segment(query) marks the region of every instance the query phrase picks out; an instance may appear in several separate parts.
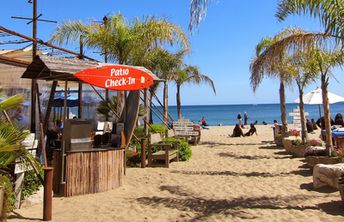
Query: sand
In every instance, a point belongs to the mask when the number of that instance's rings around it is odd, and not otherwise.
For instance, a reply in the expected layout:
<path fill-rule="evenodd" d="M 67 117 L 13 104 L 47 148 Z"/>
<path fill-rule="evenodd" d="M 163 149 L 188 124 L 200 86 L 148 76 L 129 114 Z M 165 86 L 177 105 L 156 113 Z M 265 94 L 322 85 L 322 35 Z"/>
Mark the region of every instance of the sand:
<path fill-rule="evenodd" d="M 271 126 L 257 126 L 258 136 L 254 136 L 242 138 L 231 138 L 226 135 L 232 132 L 233 126 L 221 126 L 202 131 L 201 145 L 192 147 L 193 156 L 188 162 L 172 162 L 169 169 L 163 168 L 129 168 L 122 187 L 108 192 L 67 198 L 53 198 L 53 221 L 198 221 L 285 221 L 289 222 L 293 221 L 344 221 L 344 205 L 340 200 L 339 192 L 328 188 L 315 190 L 312 185 L 312 175 L 310 169 L 305 166 L 302 158 L 293 158 L 285 153 L 283 149 L 272 145 L 272 133 Z M 16 210 L 9 221 L 39 221 L 42 217 L 42 204 Z"/>

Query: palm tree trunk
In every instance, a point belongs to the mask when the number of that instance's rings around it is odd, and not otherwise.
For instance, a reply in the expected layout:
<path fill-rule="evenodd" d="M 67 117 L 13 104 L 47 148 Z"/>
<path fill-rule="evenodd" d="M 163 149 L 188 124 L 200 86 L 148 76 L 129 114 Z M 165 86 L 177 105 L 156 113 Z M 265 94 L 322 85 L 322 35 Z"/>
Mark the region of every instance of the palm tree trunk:
<path fill-rule="evenodd" d="M 307 136 L 306 121 L 304 111 L 303 93 L 303 91 L 300 85 L 298 83 L 299 92 L 299 96 L 300 104 L 299 102 L 300 108 L 301 125 L 301 132 L 302 142 L 305 143 L 306 143 L 308 139 Z"/>
<path fill-rule="evenodd" d="M 326 148 L 330 156 L 333 149 L 332 139 L 330 119 L 330 111 L 328 97 L 328 93 L 327 89 L 328 83 L 328 78 L 326 74 L 322 74 L 321 77 L 321 82 L 322 96 L 323 102 L 324 116 L 326 135 Z"/>
<path fill-rule="evenodd" d="M 168 85 L 166 80 L 164 83 L 164 89 L 163 93 L 164 101 L 163 99 L 164 111 L 164 124 L 167 125 L 168 121 Z"/>
<path fill-rule="evenodd" d="M 177 103 L 177 107 L 178 119 L 181 119 L 182 117 L 181 110 L 181 106 L 180 91 L 180 85 L 181 84 L 177 83 L 177 90 L 176 95 Z"/>
<path fill-rule="evenodd" d="M 280 105 L 281 115 L 282 129 L 282 133 L 283 137 L 286 137 L 287 127 L 287 122 L 286 107 L 285 90 L 284 81 L 282 77 L 280 80 L 280 87 L 279 91 L 280 97 Z"/>

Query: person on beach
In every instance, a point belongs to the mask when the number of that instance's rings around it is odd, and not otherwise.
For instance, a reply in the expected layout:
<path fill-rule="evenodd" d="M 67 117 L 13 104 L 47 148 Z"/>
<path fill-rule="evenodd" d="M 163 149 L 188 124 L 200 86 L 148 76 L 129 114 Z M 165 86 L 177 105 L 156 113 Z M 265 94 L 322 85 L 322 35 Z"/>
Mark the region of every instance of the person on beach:
<path fill-rule="evenodd" d="M 206 120 L 204 116 L 203 115 L 201 122 L 201 126 L 208 126 L 208 123 L 207 125 Z"/>
<path fill-rule="evenodd" d="M 248 115 L 245 111 L 244 113 L 244 124 L 246 127 L 248 120 Z"/>
<path fill-rule="evenodd" d="M 335 117 L 334 123 L 335 121 L 334 125 L 339 125 L 343 126 L 344 125 L 343 118 L 341 113 L 337 113 Z"/>
<path fill-rule="evenodd" d="M 246 136 L 250 136 L 254 134 L 258 135 L 257 132 L 257 131 L 253 123 L 250 124 L 250 130 L 244 135 Z"/>
<path fill-rule="evenodd" d="M 308 133 L 312 133 L 313 131 L 313 126 L 312 122 L 308 119 L 306 121 L 306 125 L 307 131 Z"/>
<path fill-rule="evenodd" d="M 325 120 L 323 116 L 322 117 L 318 119 L 316 123 L 318 127 L 322 129 L 323 130 L 325 130 Z M 330 118 L 330 124 L 331 126 L 334 125 L 335 122 L 334 122 L 332 118 Z"/>
<path fill-rule="evenodd" d="M 277 120 L 272 121 L 274 122 L 274 126 L 276 129 L 279 125 Z"/>
<path fill-rule="evenodd" d="M 238 125 L 242 127 L 242 117 L 240 111 L 237 116 L 238 121 Z"/>
<path fill-rule="evenodd" d="M 233 130 L 233 135 L 232 133 L 231 137 L 239 137 L 244 136 L 242 137 L 246 136 L 244 135 L 242 130 L 239 124 L 236 124 L 234 129 Z"/>
<path fill-rule="evenodd" d="M 312 117 L 311 121 L 313 128 L 313 130 L 317 130 L 318 128 L 316 123 L 314 119 Z"/>

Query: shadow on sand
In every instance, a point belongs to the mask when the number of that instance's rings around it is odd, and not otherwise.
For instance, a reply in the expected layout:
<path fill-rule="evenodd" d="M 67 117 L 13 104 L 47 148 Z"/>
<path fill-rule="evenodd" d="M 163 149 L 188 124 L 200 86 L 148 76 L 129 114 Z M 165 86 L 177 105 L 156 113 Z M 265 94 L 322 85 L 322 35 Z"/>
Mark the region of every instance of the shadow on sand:
<path fill-rule="evenodd" d="M 213 215 L 221 215 L 244 219 L 254 219 L 259 217 L 256 216 L 245 210 L 254 209 L 266 209 L 275 210 L 284 209 L 301 211 L 308 210 L 320 210 L 315 206 L 299 205 L 298 202 L 302 201 L 306 201 L 318 196 L 308 195 L 296 195 L 285 197 L 278 196 L 274 197 L 244 197 L 228 199 L 209 199 L 197 196 L 183 189 L 179 186 L 162 186 L 159 188 L 163 191 L 167 191 L 172 194 L 180 196 L 182 198 L 174 197 L 142 197 L 137 199 L 138 202 L 142 204 L 154 206 L 159 206 L 163 205 L 165 207 L 182 211 L 192 211 L 197 215 L 189 221 L 196 221 L 203 220 Z"/>
<path fill-rule="evenodd" d="M 41 218 L 31 218 L 25 217 L 20 214 L 16 212 L 12 212 L 8 217 L 8 219 L 20 219 L 30 221 L 35 221 L 40 220 L 38 221 L 43 221 L 43 219 Z"/>
<path fill-rule="evenodd" d="M 204 145 L 210 148 L 213 148 L 217 146 L 241 146 L 258 145 L 263 145 L 268 143 L 265 141 L 263 141 L 259 143 L 248 143 L 250 142 L 244 143 L 228 143 L 216 142 L 208 141 L 204 141 L 199 145 Z"/>
<path fill-rule="evenodd" d="M 319 204 L 318 205 L 319 208 L 328 214 L 336 216 L 344 216 L 344 201 L 330 201 L 332 202 L 327 202 Z"/>
<path fill-rule="evenodd" d="M 280 173 L 260 172 L 248 172 L 240 173 L 232 171 L 196 171 L 176 170 L 171 170 L 170 172 L 172 173 L 188 175 L 201 175 L 220 176 L 237 176 L 256 177 L 276 177 L 287 176 L 291 174 L 292 172 L 283 173 L 285 172 Z"/>
<path fill-rule="evenodd" d="M 238 159 L 256 160 L 259 159 L 290 159 L 293 157 L 289 156 L 278 156 L 260 155 L 239 155 L 234 153 L 228 152 L 230 153 L 224 152 L 222 152 L 217 154 L 221 157 L 228 157 Z"/>
<path fill-rule="evenodd" d="M 319 188 L 314 188 L 312 181 L 311 183 L 305 183 L 300 185 L 300 189 L 303 189 L 309 191 L 315 191 L 321 193 L 333 193 L 338 192 L 338 190 L 334 188 L 327 186 L 326 186 Z"/>

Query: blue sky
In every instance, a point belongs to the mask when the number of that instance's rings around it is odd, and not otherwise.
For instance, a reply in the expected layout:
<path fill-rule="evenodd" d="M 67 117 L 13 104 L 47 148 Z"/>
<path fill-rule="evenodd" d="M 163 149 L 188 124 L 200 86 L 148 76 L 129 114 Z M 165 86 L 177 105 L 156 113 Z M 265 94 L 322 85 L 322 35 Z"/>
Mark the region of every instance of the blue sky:
<path fill-rule="evenodd" d="M 271 36 L 277 33 L 285 27 L 300 27 L 308 31 L 318 31 L 322 30 L 318 20 L 305 16 L 289 17 L 285 22 L 278 22 L 275 16 L 278 0 L 244 0 L 240 1 L 228 0 L 214 0 L 208 9 L 207 16 L 200 26 L 198 31 L 189 36 L 191 42 L 192 52 L 186 59 L 187 63 L 198 66 L 203 73 L 208 75 L 214 80 L 217 91 L 216 97 L 210 88 L 204 85 L 197 86 L 189 85 L 182 86 L 182 105 L 221 104 L 246 104 L 279 103 L 278 88 L 279 84 L 278 80 L 265 79 L 254 95 L 249 84 L 249 65 L 253 55 L 256 44 L 265 36 Z M 59 22 L 80 19 L 84 21 L 101 20 L 103 16 L 121 11 L 124 16 L 131 18 L 136 16 L 140 18 L 145 15 L 153 15 L 159 17 L 163 17 L 187 30 L 189 19 L 189 0 L 72 0 L 61 0 L 57 1 L 43 0 L 38 0 L 38 13 L 42 13 L 44 19 L 53 19 Z M 25 0 L 2 0 L 2 8 L 0 16 L 0 25 L 31 36 L 31 26 L 20 20 L 11 19 L 10 16 L 25 16 L 30 17 L 32 13 L 32 6 Z M 342 69 L 336 69 L 334 73 L 339 83 L 332 79 L 329 87 L 330 91 L 343 96 L 344 87 L 341 82 L 343 73 Z M 40 39 L 47 40 L 56 27 L 56 24 L 48 23 L 40 23 L 38 34 Z M 287 102 L 292 102 L 297 96 L 297 89 L 295 85 L 292 89 L 287 89 Z M 175 86 L 171 83 L 169 89 L 170 104 L 175 105 Z M 311 90 L 320 85 L 318 82 L 306 88 L 306 92 Z M 73 50 L 78 51 L 77 46 L 67 46 Z M 94 50 L 85 50 L 90 54 Z"/>

